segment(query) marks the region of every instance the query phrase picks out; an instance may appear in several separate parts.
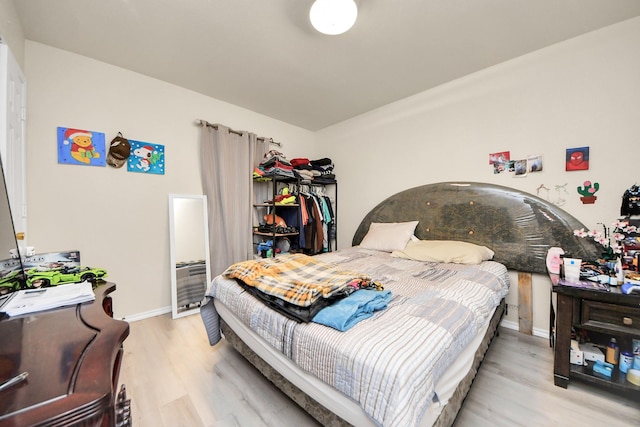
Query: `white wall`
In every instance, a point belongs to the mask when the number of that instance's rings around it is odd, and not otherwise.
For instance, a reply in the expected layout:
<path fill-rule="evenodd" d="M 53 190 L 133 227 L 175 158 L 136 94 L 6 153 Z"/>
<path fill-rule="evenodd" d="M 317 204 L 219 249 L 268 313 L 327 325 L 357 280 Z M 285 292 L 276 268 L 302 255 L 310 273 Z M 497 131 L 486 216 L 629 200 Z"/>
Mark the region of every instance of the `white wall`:
<path fill-rule="evenodd" d="M 288 158 L 317 156 L 314 133 L 215 99 L 154 79 L 84 57 L 27 40 L 25 72 L 29 87 L 27 105 L 27 150 L 29 242 L 39 253 L 78 248 L 84 265 L 106 268 L 118 288 L 114 296 L 115 317 L 138 317 L 168 310 L 170 305 L 168 194 L 202 194 L 199 153 L 200 128 L 194 124 L 196 118 L 223 124 L 238 130 L 248 130 L 284 143 L 280 149 Z M 121 131 L 126 138 L 165 145 L 166 175 L 152 175 L 127 172 L 125 168 L 75 166 L 57 164 L 56 131 L 57 126 L 78 128 L 105 133 L 107 143 Z"/>
<path fill-rule="evenodd" d="M 372 208 L 389 196 L 401 190 L 434 182 L 461 180 L 493 183 L 512 187 L 534 194 L 541 183 L 554 191 L 556 185 L 568 184 L 568 203 L 562 207 L 589 227 L 596 227 L 599 222 L 611 223 L 618 216 L 623 190 L 640 181 L 638 157 L 640 133 L 640 17 L 550 47 L 388 105 L 318 132 L 318 141 L 336 164 L 336 172 L 340 182 L 339 207 L 339 246 L 349 245 L 360 220 Z M 538 154 L 544 155 L 544 171 L 517 179 L 511 174 L 494 175 L 488 163 L 489 152 L 510 151 L 512 160 Z M 534 281 L 534 327 L 545 331 L 548 327 L 549 283 L 547 277 L 535 276 Z M 565 172 L 565 149 L 582 146 L 590 146 L 590 170 Z M 601 183 L 595 205 L 581 205 L 576 188 L 587 179 Z M 517 306 L 517 276 L 514 275 L 509 304 Z M 509 319 L 517 322 L 517 310 L 510 310 Z"/>
<path fill-rule="evenodd" d="M 66 249 L 81 249 L 84 264 L 106 267 L 119 288 L 115 296 L 116 317 L 152 312 L 169 306 L 169 278 L 167 193 L 201 194 L 198 155 L 199 128 L 192 123 L 199 118 L 272 137 L 285 143 L 282 149 L 288 157 L 332 157 L 339 181 L 339 246 L 348 246 L 361 218 L 374 206 L 395 192 L 423 184 L 451 180 L 471 180 L 511 186 L 534 194 L 541 183 L 550 188 L 567 183 L 569 192 L 566 210 L 590 227 L 616 218 L 624 189 L 638 181 L 635 154 L 638 146 L 640 99 L 640 19 L 631 20 L 530 54 L 400 101 L 315 133 L 125 70 L 33 42 L 26 43 L 26 72 L 28 84 L 28 195 L 30 241 L 39 252 Z M 108 141 L 120 130 L 126 137 L 167 146 L 167 175 L 159 177 L 128 173 L 122 170 L 56 164 L 55 127 L 76 127 L 105 132 Z M 513 159 L 533 154 L 544 155 L 544 171 L 521 179 L 508 174 L 494 175 L 488 163 L 488 153 L 509 150 Z M 534 276 L 534 328 L 547 329 L 549 284 L 546 278 Z M 590 171 L 564 172 L 565 148 L 591 146 Z M 588 178 L 601 184 L 596 205 L 581 205 L 575 188 Z M 517 304 L 515 280 L 509 304 Z M 509 319 L 517 321 L 517 310 L 510 310 Z"/>

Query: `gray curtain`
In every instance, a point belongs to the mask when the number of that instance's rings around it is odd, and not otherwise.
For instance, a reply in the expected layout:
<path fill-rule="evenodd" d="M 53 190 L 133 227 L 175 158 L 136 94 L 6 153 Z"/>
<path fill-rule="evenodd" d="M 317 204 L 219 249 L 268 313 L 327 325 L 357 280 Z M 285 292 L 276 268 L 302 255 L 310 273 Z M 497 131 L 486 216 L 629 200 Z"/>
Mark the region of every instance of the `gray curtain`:
<path fill-rule="evenodd" d="M 208 221 L 210 237 L 210 258 L 211 272 L 214 277 L 222 272 L 231 264 L 249 259 L 254 255 L 252 234 L 253 216 L 252 172 L 261 160 L 268 147 L 268 141 L 259 141 L 255 134 L 247 132 L 236 132 L 221 124 L 212 125 L 202 121 L 201 153 L 203 189 L 208 201 Z"/>

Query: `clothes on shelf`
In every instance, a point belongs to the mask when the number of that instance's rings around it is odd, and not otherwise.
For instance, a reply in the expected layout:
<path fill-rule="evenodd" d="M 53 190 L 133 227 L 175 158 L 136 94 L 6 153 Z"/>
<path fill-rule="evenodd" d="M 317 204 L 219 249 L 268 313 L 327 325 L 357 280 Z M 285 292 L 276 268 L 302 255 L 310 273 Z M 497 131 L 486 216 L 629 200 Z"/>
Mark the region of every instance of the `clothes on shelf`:
<path fill-rule="evenodd" d="M 254 178 L 263 177 L 267 177 L 277 175 L 295 178 L 293 171 L 293 167 L 284 154 L 276 150 L 269 150 L 264 156 L 258 167 L 254 169 L 253 174 Z"/>
<path fill-rule="evenodd" d="M 334 164 L 330 158 L 323 158 L 315 160 L 310 160 L 307 158 L 295 158 L 290 161 L 281 152 L 274 150 L 270 150 L 264 157 L 261 163 L 254 171 L 254 178 L 263 177 L 267 177 L 275 175 L 279 175 L 297 178 L 301 179 L 302 183 L 309 183 L 312 181 L 320 183 L 335 183 Z"/>
<path fill-rule="evenodd" d="M 336 221 L 334 209 L 331 199 L 323 192 L 323 185 L 337 184 L 334 172 L 334 164 L 330 158 L 321 158 L 314 160 L 300 157 L 289 160 L 281 151 L 271 150 L 266 153 L 258 166 L 253 171 L 254 181 L 274 181 L 274 187 L 269 200 L 265 200 L 261 203 L 273 205 L 266 212 L 273 214 L 275 210 L 283 220 L 286 226 L 261 223 L 255 230 L 263 234 L 270 231 L 276 234 L 289 233 L 299 229 L 299 235 L 288 237 L 291 242 L 291 249 L 300 251 L 310 255 L 331 251 L 331 244 L 336 235 Z M 288 182 L 288 186 L 281 188 L 278 195 L 275 188 L 281 185 L 275 182 Z M 291 182 L 286 178 L 292 178 Z M 273 229 L 277 225 L 279 229 Z"/>
<path fill-rule="evenodd" d="M 320 183 L 335 183 L 335 174 L 333 174 L 334 166 L 330 158 L 324 158 L 316 160 L 311 160 L 303 158 L 299 158 L 295 159 L 292 159 L 293 172 L 299 176 L 303 181 L 305 183 L 312 181 Z"/>
<path fill-rule="evenodd" d="M 312 172 L 314 175 L 314 180 L 317 182 L 324 182 L 328 183 L 335 182 L 335 175 L 333 172 L 334 166 L 330 158 L 321 158 L 321 159 L 309 161 L 312 168 Z"/>

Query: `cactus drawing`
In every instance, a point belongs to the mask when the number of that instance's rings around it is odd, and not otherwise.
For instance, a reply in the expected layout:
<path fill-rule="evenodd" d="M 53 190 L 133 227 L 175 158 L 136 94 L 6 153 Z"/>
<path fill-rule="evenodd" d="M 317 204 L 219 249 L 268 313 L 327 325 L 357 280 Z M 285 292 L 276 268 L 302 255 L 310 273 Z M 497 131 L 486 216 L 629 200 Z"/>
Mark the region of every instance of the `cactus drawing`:
<path fill-rule="evenodd" d="M 586 197 L 590 196 L 594 196 L 594 195 L 599 189 L 599 183 L 596 183 L 598 182 L 592 184 L 591 181 L 586 181 L 584 182 L 583 187 L 577 186 L 577 190 L 579 194 Z"/>
<path fill-rule="evenodd" d="M 595 182 L 593 183 L 587 180 L 584 183 L 582 187 L 580 186 L 577 187 L 577 192 L 582 196 L 580 198 L 583 204 L 593 204 L 597 198 L 595 194 L 599 189 L 599 183 Z"/>

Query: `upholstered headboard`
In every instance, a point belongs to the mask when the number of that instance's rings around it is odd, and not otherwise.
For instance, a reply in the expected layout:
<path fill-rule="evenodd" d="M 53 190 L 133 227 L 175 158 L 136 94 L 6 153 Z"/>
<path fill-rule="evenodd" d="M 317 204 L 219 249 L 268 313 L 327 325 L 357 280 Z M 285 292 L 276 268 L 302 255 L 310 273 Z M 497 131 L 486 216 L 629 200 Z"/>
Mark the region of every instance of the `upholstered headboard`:
<path fill-rule="evenodd" d="M 460 240 L 487 246 L 495 252 L 494 260 L 503 263 L 510 269 L 519 271 L 546 274 L 546 254 L 549 247 L 561 247 L 565 252 L 582 259 L 596 259 L 600 251 L 592 240 L 574 237 L 573 230 L 585 227 L 582 223 L 555 205 L 538 197 L 510 188 L 491 184 L 471 182 L 443 182 L 411 188 L 389 197 L 368 213 L 359 226 L 353 238 L 353 245 L 359 244 L 368 231 L 371 222 L 398 222 L 420 220 L 415 232 L 418 238 L 428 240 Z"/>

